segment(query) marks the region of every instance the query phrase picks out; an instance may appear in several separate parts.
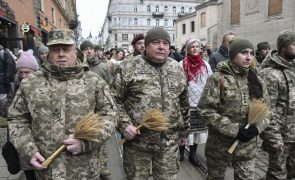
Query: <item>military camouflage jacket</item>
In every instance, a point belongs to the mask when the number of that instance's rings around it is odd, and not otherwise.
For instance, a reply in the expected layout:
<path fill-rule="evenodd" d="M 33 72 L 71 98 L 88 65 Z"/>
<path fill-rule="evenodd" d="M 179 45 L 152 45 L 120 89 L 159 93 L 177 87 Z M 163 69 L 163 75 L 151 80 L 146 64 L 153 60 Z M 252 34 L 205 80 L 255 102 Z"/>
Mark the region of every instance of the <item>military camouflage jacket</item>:
<path fill-rule="evenodd" d="M 124 68 L 120 68 L 116 75 L 113 86 L 115 91 L 115 99 L 121 109 L 119 110 L 123 113 L 123 117 L 119 124 L 119 130 L 122 134 L 128 125 L 132 124 L 137 127 L 142 121 L 145 113 L 154 108 L 159 110 L 165 113 L 172 127 L 168 131 L 162 132 L 157 132 L 145 129 L 141 129 L 141 134 L 136 136 L 132 141 L 129 141 L 125 144 L 133 146 L 142 150 L 147 150 L 159 152 L 164 151 L 171 146 L 177 144 L 180 137 L 187 137 L 189 128 L 189 112 L 188 93 L 186 79 L 183 71 L 177 61 L 172 61 L 169 59 L 161 66 L 153 64 L 150 61 L 146 56 L 142 55 L 143 56 L 137 56 L 132 60 L 125 64 Z"/>
<path fill-rule="evenodd" d="M 110 73 L 108 69 L 108 65 L 106 61 L 107 60 L 101 59 L 99 59 L 96 55 L 95 57 L 91 59 L 87 59 L 88 64 L 90 69 L 90 71 L 97 73 L 101 77 L 109 84 L 111 80 L 111 78 Z"/>
<path fill-rule="evenodd" d="M 198 113 L 200 117 L 208 125 L 209 135 L 206 146 L 213 151 L 227 153 L 228 148 L 234 143 L 240 127 L 247 123 L 247 119 L 250 100 L 248 81 L 248 73 L 247 69 L 240 68 L 229 61 L 219 62 L 217 70 L 213 75 L 209 77 L 206 84 L 198 104 Z M 256 153 L 256 140 L 255 138 L 246 143 L 240 143 L 234 153 L 238 157 L 254 157 Z M 261 122 L 256 124 L 259 133 L 263 131 L 269 123 L 269 119 L 266 119 Z M 267 90 L 264 87 L 263 97 L 268 99 Z"/>
<path fill-rule="evenodd" d="M 270 127 L 273 135 L 281 135 L 285 143 L 286 142 L 295 142 L 295 60 L 289 62 L 281 57 L 276 53 L 269 57 L 263 65 L 263 69 L 260 73 L 266 85 L 270 98 L 273 114 L 271 118 L 271 122 Z"/>
<path fill-rule="evenodd" d="M 63 68 L 47 64 L 42 71 L 38 71 L 23 80 L 19 89 L 13 101 L 8 113 L 10 134 L 13 143 L 18 150 L 20 155 L 26 162 L 30 162 L 33 155 L 38 152 L 46 158 L 62 145 L 64 140 L 68 138 L 73 133 L 77 123 L 81 118 L 91 112 L 100 113 L 103 120 L 103 126 L 100 134 L 97 138 L 99 143 L 86 141 L 82 141 L 82 152 L 78 155 L 73 155 L 65 151 L 45 170 L 36 172 L 38 179 L 57 179 L 62 180 L 66 179 L 70 180 L 75 179 L 98 179 L 100 163 L 98 157 L 100 144 L 108 139 L 113 131 L 117 122 L 116 108 L 109 92 L 109 89 L 105 81 L 96 74 L 87 70 L 84 66 L 79 66 Z"/>

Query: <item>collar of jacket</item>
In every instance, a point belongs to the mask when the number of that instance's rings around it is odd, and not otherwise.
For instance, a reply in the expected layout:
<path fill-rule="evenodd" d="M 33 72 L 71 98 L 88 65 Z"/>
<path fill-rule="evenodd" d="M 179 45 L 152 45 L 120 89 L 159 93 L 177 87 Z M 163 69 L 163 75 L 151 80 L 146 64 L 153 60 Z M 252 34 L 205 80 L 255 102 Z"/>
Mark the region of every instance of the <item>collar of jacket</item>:
<path fill-rule="evenodd" d="M 227 47 L 226 49 L 223 45 L 221 45 L 218 50 L 218 52 L 222 54 L 225 58 L 228 58 L 229 56 L 228 51 Z"/>
<path fill-rule="evenodd" d="M 102 62 L 101 61 L 97 56 L 92 57 L 94 58 L 87 58 L 87 61 L 89 65 L 93 66 L 98 64 Z"/>
<path fill-rule="evenodd" d="M 263 61 L 262 66 L 262 68 L 271 67 L 285 69 L 289 69 L 291 67 L 295 67 L 295 59 L 292 60 L 294 61 L 288 61 L 282 57 L 277 53 L 273 54 Z"/>
<path fill-rule="evenodd" d="M 50 77 L 63 81 L 67 80 L 72 79 L 80 78 L 83 74 L 84 72 L 89 70 L 88 66 L 81 64 L 78 62 L 77 61 L 77 65 L 68 67 L 62 67 L 48 63 L 49 62 L 44 62 L 43 65 L 43 71 L 46 77 Z"/>
<path fill-rule="evenodd" d="M 143 60 L 144 60 L 149 64 L 155 67 L 161 67 L 167 62 L 167 58 L 163 63 L 155 63 L 155 61 L 154 61 L 150 58 L 147 56 L 146 55 L 145 51 L 142 55 Z"/>
<path fill-rule="evenodd" d="M 223 61 L 219 63 L 218 62 L 217 69 L 217 70 L 226 74 L 232 74 L 230 75 L 238 74 L 244 76 L 248 76 L 249 70 L 251 68 L 244 68 L 237 65 L 233 63 L 229 60 L 225 61 Z"/>

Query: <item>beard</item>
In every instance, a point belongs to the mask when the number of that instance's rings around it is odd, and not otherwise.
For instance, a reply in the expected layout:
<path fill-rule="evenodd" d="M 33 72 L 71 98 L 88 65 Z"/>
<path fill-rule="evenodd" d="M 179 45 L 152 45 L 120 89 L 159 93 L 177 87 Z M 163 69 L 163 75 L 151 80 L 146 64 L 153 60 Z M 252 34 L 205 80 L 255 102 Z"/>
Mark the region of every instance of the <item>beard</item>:
<path fill-rule="evenodd" d="M 285 55 L 287 60 L 291 60 L 295 59 L 295 53 L 293 53 L 287 52 L 286 55 Z"/>

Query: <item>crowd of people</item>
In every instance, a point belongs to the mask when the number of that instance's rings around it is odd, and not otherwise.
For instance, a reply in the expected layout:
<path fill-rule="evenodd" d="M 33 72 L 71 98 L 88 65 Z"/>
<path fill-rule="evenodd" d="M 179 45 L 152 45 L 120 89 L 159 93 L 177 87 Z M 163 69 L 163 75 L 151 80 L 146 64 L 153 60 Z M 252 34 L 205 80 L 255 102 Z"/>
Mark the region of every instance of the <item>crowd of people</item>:
<path fill-rule="evenodd" d="M 295 31 L 282 31 L 277 38 L 277 47 L 272 51 L 269 42 L 259 42 L 255 48 L 252 42 L 232 32 L 225 33 L 220 46 L 214 53 L 208 44 L 203 44 L 196 38 L 187 39 L 180 52 L 171 43 L 170 36 L 164 28 L 156 27 L 149 30 L 146 34 L 137 34 L 131 43 L 133 50 L 132 54 L 125 49 L 115 49 L 107 50 L 87 40 L 76 48 L 74 33 L 70 30 L 56 29 L 49 32 L 47 44 L 39 47 L 36 58 L 31 50 L 21 52 L 16 60 L 0 45 L 0 72 L 1 116 L 7 117 L 10 140 L 17 150 L 27 179 L 95 179 L 107 177 L 111 173 L 107 166 L 108 154 L 106 147 L 107 141 L 116 130 L 127 140 L 123 145 L 123 167 L 128 180 L 146 179 L 151 175 L 156 179 L 176 179 L 179 171 L 179 162 L 185 160 L 184 152 L 187 146 L 189 150 L 188 160 L 194 167 L 201 167 L 200 162 L 196 156 L 198 145 L 206 143 L 205 152 L 208 173 L 207 179 L 224 179 L 227 166 L 233 166 L 235 179 L 254 179 L 258 135 L 263 141 L 262 148 L 269 153 L 268 168 L 265 179 L 295 179 Z M 95 142 L 73 137 L 78 120 L 90 113 L 100 114 L 101 127 Z M 150 110 L 156 110 L 163 113 L 169 125 L 168 129 L 160 131 L 151 130 L 147 127 L 139 129 Z M 249 123 L 249 117 L 252 112 L 250 106 L 258 100 L 269 109 L 268 114 L 260 117 L 255 123 Z M 42 164 L 60 145 L 66 145 L 66 150 L 47 168 Z M 238 139 L 239 143 L 233 153 L 228 152 L 231 145 Z M 159 120 L 155 117 L 155 123 Z"/>

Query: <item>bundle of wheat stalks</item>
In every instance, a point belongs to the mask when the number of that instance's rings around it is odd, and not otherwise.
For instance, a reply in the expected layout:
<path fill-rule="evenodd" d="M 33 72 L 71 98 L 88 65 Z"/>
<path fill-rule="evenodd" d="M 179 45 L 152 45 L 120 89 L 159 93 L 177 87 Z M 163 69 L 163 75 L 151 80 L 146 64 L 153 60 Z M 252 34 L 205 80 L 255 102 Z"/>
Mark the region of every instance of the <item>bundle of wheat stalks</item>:
<path fill-rule="evenodd" d="M 144 116 L 143 121 L 136 129 L 137 131 L 141 129 L 142 128 L 146 128 L 150 130 L 157 131 L 163 131 L 167 130 L 170 126 L 170 124 L 164 113 L 156 109 L 151 109 L 151 110 L 147 112 Z M 126 142 L 126 139 L 123 139 L 118 143 L 123 144 Z"/>
<path fill-rule="evenodd" d="M 91 113 L 87 115 L 81 118 L 81 119 L 76 126 L 75 130 L 74 131 L 73 138 L 83 140 L 95 142 L 98 142 L 97 137 L 99 134 L 102 127 L 102 121 L 99 115 L 97 114 Z M 47 168 L 61 153 L 66 147 L 66 145 L 63 145 L 58 149 L 47 159 L 42 163 L 43 166 Z"/>
<path fill-rule="evenodd" d="M 264 99 L 253 99 L 250 103 L 249 107 L 248 118 L 248 122 L 246 126 L 245 125 L 245 129 L 247 129 L 249 128 L 251 124 L 255 124 L 262 121 L 268 116 L 269 112 L 269 108 Z M 236 148 L 239 143 L 239 140 L 236 140 L 234 144 L 229 148 L 228 152 L 231 154 L 233 153 L 233 152 Z"/>

